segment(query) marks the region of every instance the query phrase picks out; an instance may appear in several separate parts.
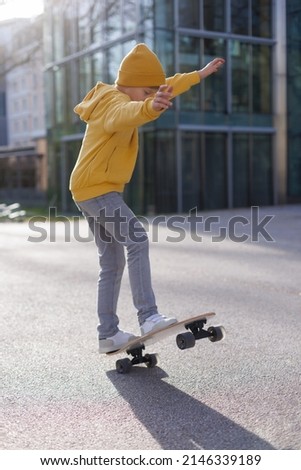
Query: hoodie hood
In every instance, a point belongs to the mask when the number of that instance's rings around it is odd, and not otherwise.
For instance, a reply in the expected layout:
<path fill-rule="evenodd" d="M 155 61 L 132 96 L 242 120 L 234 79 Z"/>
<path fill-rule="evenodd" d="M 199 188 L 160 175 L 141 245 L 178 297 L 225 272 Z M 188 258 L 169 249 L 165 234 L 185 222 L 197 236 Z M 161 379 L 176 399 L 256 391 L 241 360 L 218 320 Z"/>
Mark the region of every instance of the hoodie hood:
<path fill-rule="evenodd" d="M 83 121 L 88 122 L 93 112 L 95 111 L 103 97 L 103 96 L 109 89 L 114 91 L 114 86 L 105 84 L 101 82 L 98 82 L 93 89 L 90 90 L 84 98 L 79 104 L 75 106 L 74 111 Z"/>

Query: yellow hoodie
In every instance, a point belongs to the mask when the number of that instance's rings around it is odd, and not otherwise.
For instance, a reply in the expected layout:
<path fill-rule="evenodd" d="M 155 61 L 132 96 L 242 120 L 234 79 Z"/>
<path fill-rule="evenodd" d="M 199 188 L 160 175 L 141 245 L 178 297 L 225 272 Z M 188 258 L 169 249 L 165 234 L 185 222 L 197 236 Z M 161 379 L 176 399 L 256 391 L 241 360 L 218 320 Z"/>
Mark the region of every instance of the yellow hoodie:
<path fill-rule="evenodd" d="M 105 194 L 112 191 L 123 192 L 125 184 L 130 181 L 136 162 L 138 151 L 138 127 L 159 117 L 163 111 L 159 112 L 152 110 L 152 102 L 153 98 L 149 98 L 144 101 L 131 101 L 128 95 L 117 90 L 114 85 L 108 85 L 100 82 L 87 94 L 81 103 L 73 109 L 87 125 L 78 158 L 70 178 L 70 187 L 74 200 L 80 202 Z M 166 79 L 166 84 L 173 87 L 173 97 L 178 95 L 190 89 L 190 87 L 200 82 L 200 77 L 197 71 L 189 73 L 176 75 Z"/>

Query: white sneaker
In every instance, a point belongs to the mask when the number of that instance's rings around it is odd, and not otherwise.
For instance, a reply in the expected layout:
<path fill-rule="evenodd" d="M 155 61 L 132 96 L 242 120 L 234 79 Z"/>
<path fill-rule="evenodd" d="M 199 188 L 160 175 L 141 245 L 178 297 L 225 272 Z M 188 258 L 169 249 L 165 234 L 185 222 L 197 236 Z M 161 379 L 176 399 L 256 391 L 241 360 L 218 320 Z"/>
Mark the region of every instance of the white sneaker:
<path fill-rule="evenodd" d="M 125 332 L 121 330 L 119 330 L 114 336 L 104 339 L 100 339 L 99 342 L 99 353 L 103 353 L 102 354 L 115 351 L 122 348 L 123 347 L 130 341 L 136 338 L 136 336 L 130 333 Z"/>
<path fill-rule="evenodd" d="M 155 314 L 146 319 L 146 320 L 140 327 L 141 331 L 141 335 L 144 335 L 154 331 L 157 331 L 164 328 L 177 322 L 178 321 L 174 318 L 168 318 L 162 315 L 158 314 Z"/>

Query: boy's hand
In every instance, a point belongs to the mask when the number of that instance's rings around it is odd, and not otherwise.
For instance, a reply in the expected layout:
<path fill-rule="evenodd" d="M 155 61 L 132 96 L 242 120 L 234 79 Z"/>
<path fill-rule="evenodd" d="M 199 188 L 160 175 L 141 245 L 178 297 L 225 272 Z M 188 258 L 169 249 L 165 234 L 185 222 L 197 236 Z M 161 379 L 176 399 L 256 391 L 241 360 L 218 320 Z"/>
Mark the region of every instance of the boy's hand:
<path fill-rule="evenodd" d="M 172 87 L 171 87 L 167 85 L 161 85 L 155 95 L 153 99 L 152 106 L 153 110 L 158 111 L 163 111 L 169 109 L 172 105 L 171 101 L 170 100 L 172 97 Z"/>
<path fill-rule="evenodd" d="M 215 58 L 214 60 L 210 62 L 202 69 L 198 71 L 199 74 L 201 79 L 203 79 L 216 72 L 224 65 L 225 61 L 223 58 Z"/>

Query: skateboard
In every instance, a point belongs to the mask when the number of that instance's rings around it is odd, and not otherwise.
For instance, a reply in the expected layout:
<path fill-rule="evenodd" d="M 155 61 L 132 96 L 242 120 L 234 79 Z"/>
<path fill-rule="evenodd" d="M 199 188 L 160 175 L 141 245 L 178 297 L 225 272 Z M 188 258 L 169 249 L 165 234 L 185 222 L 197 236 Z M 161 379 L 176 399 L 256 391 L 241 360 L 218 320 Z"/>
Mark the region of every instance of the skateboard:
<path fill-rule="evenodd" d="M 212 342 L 216 342 L 222 340 L 225 335 L 225 329 L 221 326 L 212 326 L 206 329 L 205 325 L 208 319 L 215 316 L 215 312 L 209 312 L 185 319 L 161 329 L 138 337 L 130 341 L 120 349 L 105 354 L 109 356 L 120 354 L 125 352 L 129 357 L 123 358 L 116 361 L 116 369 L 118 373 L 124 374 L 130 372 L 132 366 L 144 363 L 149 369 L 155 367 L 158 361 L 157 354 L 143 354 L 146 347 L 172 335 L 176 335 L 176 343 L 179 349 L 183 350 L 194 347 L 197 340 L 207 338 Z"/>

